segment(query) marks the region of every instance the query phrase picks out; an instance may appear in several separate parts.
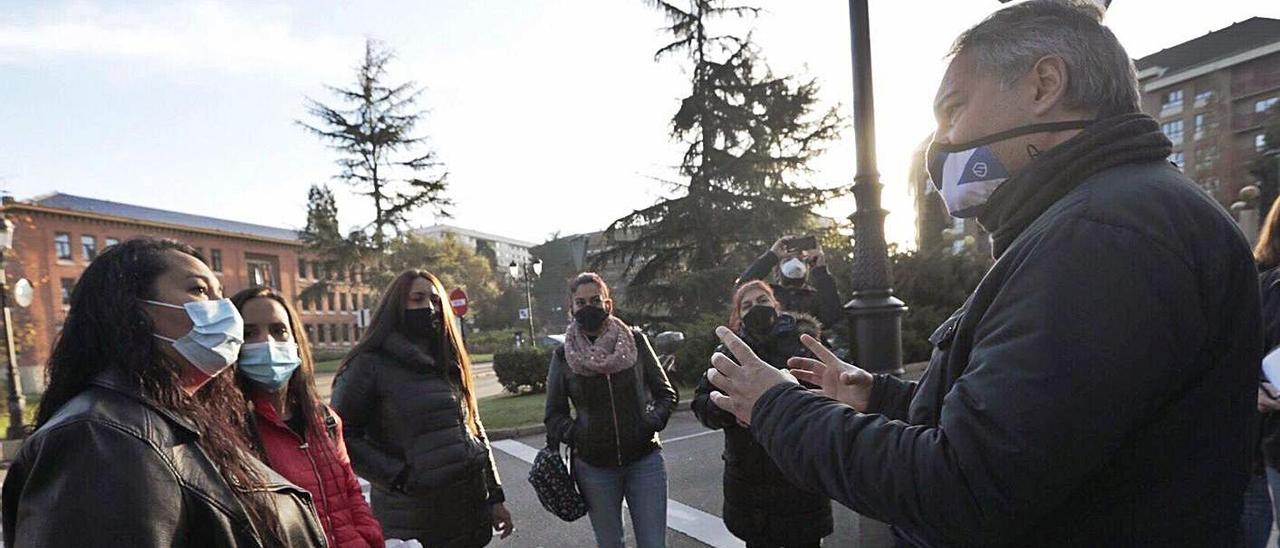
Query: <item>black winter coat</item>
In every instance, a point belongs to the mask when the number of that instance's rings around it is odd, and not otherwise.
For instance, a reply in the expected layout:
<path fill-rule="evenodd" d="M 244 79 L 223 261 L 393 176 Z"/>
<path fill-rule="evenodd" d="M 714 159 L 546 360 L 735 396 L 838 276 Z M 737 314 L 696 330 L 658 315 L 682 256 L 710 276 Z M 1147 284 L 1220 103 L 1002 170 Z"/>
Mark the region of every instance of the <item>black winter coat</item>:
<path fill-rule="evenodd" d="M 867 415 L 793 385 L 771 388 L 755 403 L 752 432 L 794 482 L 829 495 L 858 512 L 895 524 L 914 545 L 1017 546 L 1228 546 L 1235 541 L 1247 477 L 1261 345 L 1257 273 L 1247 243 L 1230 216 L 1167 161 L 1151 161 L 1111 167 L 1088 177 L 1037 217 L 1003 253 L 960 311 L 934 334 L 935 353 L 920 384 L 878 375 Z"/>
<path fill-rule="evenodd" d="M 344 420 L 343 430 L 354 470 L 372 484 L 371 507 L 387 538 L 418 539 L 426 546 L 485 546 L 492 536 L 491 504 L 505 501 L 489 444 L 481 427 L 480 435 L 473 435 L 466 424 L 467 410 L 461 391 L 461 373 L 455 357 L 440 360 L 428 355 L 398 332 L 390 334 L 380 349 L 355 355 L 336 379 L 330 404 Z"/>
<path fill-rule="evenodd" d="M 710 401 L 712 386 L 704 374 L 698 383 L 691 406 L 699 421 L 708 428 L 724 430 L 723 518 L 729 531 L 750 544 L 791 546 L 815 542 L 831 534 L 834 526 L 830 498 L 802 489 L 789 482 L 763 448 L 754 439 L 749 429 L 739 426 L 735 417 Z M 787 360 L 798 356 L 811 357 L 811 353 L 800 342 L 799 337 L 804 332 L 818 338 L 820 330 L 812 318 L 798 318 L 786 314 L 780 315 L 771 335 L 760 341 L 745 333 L 738 334 L 764 360 L 780 369 L 785 369 Z M 730 355 L 723 346 L 716 351 Z"/>
<path fill-rule="evenodd" d="M 783 310 L 812 316 L 821 321 L 823 328 L 829 329 L 844 319 L 844 312 L 834 279 L 825 265 L 811 268 L 805 284 L 798 286 L 771 283 L 770 285 Z M 764 280 L 779 263 L 779 257 L 771 251 L 767 251 L 753 262 L 739 277 L 735 282 L 735 286 L 753 280 Z"/>
<path fill-rule="evenodd" d="M 647 337 L 638 330 L 634 330 L 638 357 L 635 366 L 610 375 L 583 376 L 573 373 L 566 362 L 563 346 L 555 350 L 549 367 L 544 421 L 549 442 L 562 442 L 574 447 L 574 454 L 593 466 L 606 467 L 625 466 L 660 448 L 658 433 L 664 429 L 677 402 L 678 395 L 661 367 Z M 570 400 L 576 412 L 576 417 L 570 416 Z"/>
<path fill-rule="evenodd" d="M 1280 268 L 1274 268 L 1259 275 L 1264 332 L 1264 349 L 1268 352 L 1280 346 Z M 1280 470 L 1280 412 L 1261 413 L 1259 433 L 1260 437 L 1261 463 L 1274 469 Z M 1259 378 L 1265 380 L 1260 371 Z"/>
<path fill-rule="evenodd" d="M 143 397 L 140 386 L 115 369 L 100 374 L 89 388 L 69 400 L 23 444 L 3 483 L 3 522 L 5 547 L 254 547 L 269 546 L 251 524 L 244 507 L 197 442 L 201 436 L 193 424 Z M 284 546 L 326 546 L 326 537 L 316 517 L 311 494 L 287 481 L 253 456 L 245 454 L 266 482 L 257 496 L 268 497 L 277 510 Z"/>

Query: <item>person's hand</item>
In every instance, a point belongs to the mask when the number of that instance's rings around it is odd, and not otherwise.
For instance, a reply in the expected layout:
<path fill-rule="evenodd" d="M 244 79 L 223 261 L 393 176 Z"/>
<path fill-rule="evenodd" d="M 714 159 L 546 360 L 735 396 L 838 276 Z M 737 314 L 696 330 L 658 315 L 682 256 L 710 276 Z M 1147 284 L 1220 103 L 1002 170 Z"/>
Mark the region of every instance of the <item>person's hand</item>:
<path fill-rule="evenodd" d="M 493 526 L 495 530 L 500 532 L 500 539 L 505 539 L 510 536 L 514 529 L 514 524 L 510 513 L 503 503 L 495 503 L 491 507 Z"/>
<path fill-rule="evenodd" d="M 813 249 L 807 252 L 808 258 L 812 268 L 825 267 L 827 266 L 827 261 L 824 253 L 820 245 L 819 245 Z"/>
<path fill-rule="evenodd" d="M 791 254 L 790 248 L 787 245 L 787 241 L 794 237 L 791 236 L 783 236 L 776 241 L 769 250 L 773 255 L 781 259 Z"/>
<path fill-rule="evenodd" d="M 816 339 L 807 334 L 801 336 L 801 341 L 818 359 L 792 357 L 787 364 L 797 379 L 819 387 L 812 390 L 822 395 L 851 406 L 860 413 L 865 413 L 868 406 L 874 378 L 869 372 L 842 361 Z"/>
<path fill-rule="evenodd" d="M 1275 389 L 1271 384 L 1263 382 L 1258 388 L 1257 401 L 1257 408 L 1260 413 L 1266 413 L 1280 411 L 1280 400 L 1273 396 Z"/>
<path fill-rule="evenodd" d="M 752 409 L 761 395 L 772 387 L 785 383 L 798 384 L 797 380 L 789 372 L 777 369 L 760 359 L 744 342 L 724 326 L 716 328 L 716 334 L 736 359 L 737 363 L 719 351 L 713 355 L 711 362 L 713 369 L 707 371 L 708 379 L 718 390 L 711 392 L 711 401 L 718 407 L 734 415 L 742 426 L 749 426 Z"/>

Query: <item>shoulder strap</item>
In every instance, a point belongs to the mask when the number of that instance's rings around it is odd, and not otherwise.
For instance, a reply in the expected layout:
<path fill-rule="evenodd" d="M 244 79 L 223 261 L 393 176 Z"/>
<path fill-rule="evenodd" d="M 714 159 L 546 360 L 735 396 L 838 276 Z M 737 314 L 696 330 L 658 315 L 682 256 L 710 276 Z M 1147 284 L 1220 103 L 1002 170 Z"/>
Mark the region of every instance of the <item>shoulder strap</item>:
<path fill-rule="evenodd" d="M 338 438 L 337 425 L 337 420 L 330 408 L 327 405 L 321 404 L 320 407 L 322 414 L 322 418 L 325 429 L 331 439 L 336 442 Z"/>

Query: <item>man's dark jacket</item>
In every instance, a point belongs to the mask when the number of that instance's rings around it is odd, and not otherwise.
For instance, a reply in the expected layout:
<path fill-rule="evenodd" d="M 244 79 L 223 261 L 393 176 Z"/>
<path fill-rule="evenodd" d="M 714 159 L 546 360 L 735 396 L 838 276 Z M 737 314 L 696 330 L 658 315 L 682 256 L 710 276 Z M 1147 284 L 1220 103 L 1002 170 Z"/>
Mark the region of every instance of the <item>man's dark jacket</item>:
<path fill-rule="evenodd" d="M 1024 229 L 997 247 L 999 258 L 962 309 L 930 338 L 937 348 L 920 384 L 877 376 L 868 415 L 788 384 L 766 391 L 753 408 L 752 429 L 758 440 L 797 484 L 818 490 L 860 512 L 895 525 L 913 544 L 925 546 L 1225 546 L 1235 541 L 1250 458 L 1249 442 L 1261 350 L 1258 278 L 1247 243 L 1228 214 L 1165 160 L 1124 163 L 1090 174 L 1029 219 Z"/>

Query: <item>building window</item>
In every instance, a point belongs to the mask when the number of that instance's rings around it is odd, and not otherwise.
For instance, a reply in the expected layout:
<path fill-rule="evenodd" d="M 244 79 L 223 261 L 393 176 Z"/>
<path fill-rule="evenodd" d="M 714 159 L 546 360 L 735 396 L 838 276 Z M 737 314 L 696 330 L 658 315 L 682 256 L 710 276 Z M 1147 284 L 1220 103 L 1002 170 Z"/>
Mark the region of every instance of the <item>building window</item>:
<path fill-rule="evenodd" d="M 328 324 L 329 333 L 328 333 L 330 342 L 338 343 L 338 329 L 336 324 Z"/>
<path fill-rule="evenodd" d="M 1220 180 L 1216 177 L 1209 177 L 1202 179 L 1199 183 L 1201 188 L 1211 195 L 1216 195 L 1220 188 Z"/>
<path fill-rule="evenodd" d="M 1197 93 L 1194 100 L 1194 104 L 1196 108 L 1202 107 L 1207 105 L 1213 101 L 1215 94 L 1213 90 L 1205 90 Z"/>
<path fill-rule="evenodd" d="M 1162 130 L 1175 146 L 1183 142 L 1183 123 L 1182 119 L 1162 124 Z"/>
<path fill-rule="evenodd" d="M 1194 139 L 1198 141 L 1207 137 L 1217 127 L 1216 118 L 1210 113 L 1204 113 L 1195 115 L 1195 128 Z"/>
<path fill-rule="evenodd" d="M 326 294 L 327 306 L 328 304 L 327 310 L 331 312 L 336 311 L 335 302 L 335 295 L 332 291 Z"/>
<path fill-rule="evenodd" d="M 365 309 L 369 308 L 369 294 L 360 294 L 361 304 L 361 308 Z"/>
<path fill-rule="evenodd" d="M 95 259 L 97 254 L 97 248 L 96 237 L 89 235 L 82 235 L 81 239 L 82 257 L 85 262 L 89 262 Z"/>
<path fill-rule="evenodd" d="M 1219 156 L 1218 150 L 1216 146 L 1200 147 L 1196 152 L 1196 167 L 1199 169 L 1213 169 L 1215 163 Z"/>
<path fill-rule="evenodd" d="M 63 307 L 69 307 L 71 302 L 71 295 L 75 285 L 76 280 L 73 278 L 60 278 L 60 287 L 61 303 Z"/>
<path fill-rule="evenodd" d="M 340 311 L 347 311 L 348 309 L 349 298 L 347 293 L 341 293 L 340 296 Z"/>
<path fill-rule="evenodd" d="M 1181 110 L 1183 101 L 1183 90 L 1169 91 L 1165 96 L 1161 109 L 1161 114 L 1172 113 L 1172 111 Z"/>
<path fill-rule="evenodd" d="M 1170 153 L 1169 160 L 1171 162 L 1181 169 L 1184 167 L 1184 153 L 1180 151 Z"/>
<path fill-rule="evenodd" d="M 56 258 L 59 260 L 69 261 L 72 257 L 70 239 L 70 234 L 60 232 L 55 234 L 55 248 Z"/>
<path fill-rule="evenodd" d="M 341 281 L 345 281 L 346 279 L 346 272 L 344 269 L 338 268 L 336 273 L 337 279 L 337 280 Z"/>
<path fill-rule="evenodd" d="M 1280 102 L 1280 96 L 1260 100 L 1255 102 L 1254 113 L 1261 113 L 1265 112 L 1274 105 Z"/>
<path fill-rule="evenodd" d="M 1267 147 L 1267 142 L 1265 134 L 1260 133 L 1256 135 L 1254 141 L 1255 151 L 1259 152 L 1264 151 Z"/>
<path fill-rule="evenodd" d="M 256 256 L 246 255 L 246 265 L 248 276 L 250 286 L 258 286 L 275 288 L 279 289 L 279 284 L 277 262 L 274 258 L 265 256 Z"/>
<path fill-rule="evenodd" d="M 304 258 L 299 258 L 298 260 L 297 267 L 298 271 L 297 275 L 299 279 L 306 279 L 306 270 L 307 264 Z"/>
<path fill-rule="evenodd" d="M 326 342 L 325 324 L 319 324 L 314 327 L 316 327 L 316 341 L 320 343 Z"/>
<path fill-rule="evenodd" d="M 343 324 L 341 327 L 342 337 L 342 341 L 347 343 L 351 342 L 350 335 L 350 324 Z"/>
<path fill-rule="evenodd" d="M 104 243 L 104 250 L 111 247 L 120 244 L 120 239 L 113 237 L 106 237 Z"/>
<path fill-rule="evenodd" d="M 220 249 L 210 249 L 210 263 L 211 269 L 216 272 L 223 272 L 223 266 L 222 253 Z"/>

